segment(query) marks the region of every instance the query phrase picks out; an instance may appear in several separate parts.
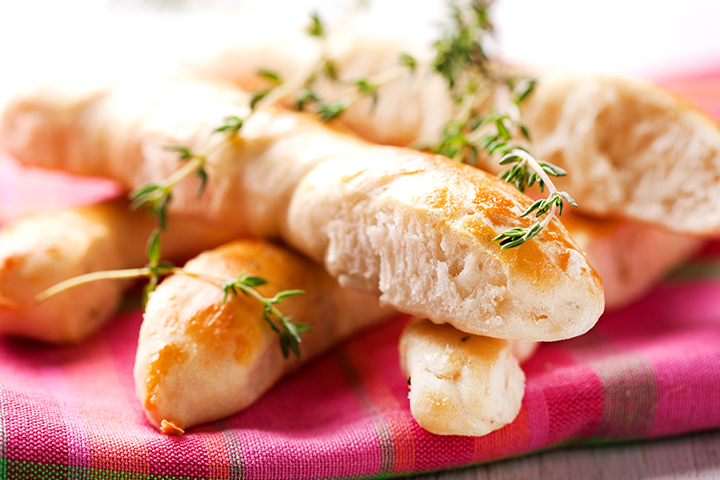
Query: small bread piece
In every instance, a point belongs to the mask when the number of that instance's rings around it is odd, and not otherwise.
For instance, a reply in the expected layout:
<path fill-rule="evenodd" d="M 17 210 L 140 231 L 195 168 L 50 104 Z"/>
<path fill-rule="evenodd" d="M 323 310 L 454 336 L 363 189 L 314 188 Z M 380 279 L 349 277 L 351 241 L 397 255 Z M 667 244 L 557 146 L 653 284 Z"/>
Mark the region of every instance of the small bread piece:
<path fill-rule="evenodd" d="M 174 275 L 164 280 L 150 296 L 141 329 L 134 372 L 137 394 L 151 423 L 159 428 L 165 421 L 180 429 L 225 417 L 249 406 L 284 374 L 352 334 L 391 315 L 393 310 L 380 308 L 374 296 L 342 289 L 316 264 L 286 249 L 261 241 L 236 241 L 200 255 L 186 264 L 184 269 L 233 278 L 242 272 L 267 278 L 268 283 L 256 289 L 264 296 L 271 297 L 281 290 L 302 288 L 307 294 L 284 299 L 279 306 L 283 313 L 292 317 L 294 321 L 311 325 L 315 330 L 302 335 L 301 358 L 283 358 L 278 343 L 278 336 L 263 319 L 259 302 L 243 295 L 229 297 L 225 303 L 220 283 L 185 275 Z"/>
<path fill-rule="evenodd" d="M 511 423 L 519 413 L 524 395 L 525 377 L 508 341 L 504 340 L 466 334 L 448 325 L 436 325 L 426 319 L 414 319 L 403 331 L 400 341 L 400 357 L 402 370 L 407 377 L 410 388 L 409 398 L 412 415 L 421 426 L 432 433 L 443 435 L 458 435 L 481 436 Z"/>
<path fill-rule="evenodd" d="M 130 212 L 126 201 L 119 199 L 92 206 L 69 209 L 25 218 L 0 229 L 0 334 L 11 334 L 53 343 L 73 343 L 85 339 L 106 322 L 116 310 L 123 293 L 130 283 L 126 281 L 104 280 L 76 287 L 61 293 L 38 305 L 34 300 L 37 294 L 60 282 L 79 275 L 96 271 L 139 267 L 147 263 L 145 245 L 155 223 L 144 214 Z M 167 259 L 182 259 L 235 238 L 233 233 L 198 221 L 178 218 L 172 220 L 167 231 L 163 233 L 163 253 Z"/>
<path fill-rule="evenodd" d="M 175 186 L 170 211 L 220 223 L 236 231 L 267 237 L 281 236 L 287 243 L 321 263 L 343 285 L 382 295 L 380 300 L 402 311 L 453 324 L 463 331 L 509 339 L 553 341 L 582 334 L 594 325 L 603 310 L 602 282 L 556 218 L 533 240 L 518 248 L 503 251 L 492 239 L 509 228 L 531 226 L 533 219 L 518 217 L 532 202 L 509 185 L 477 169 L 455 163 L 446 158 L 409 149 L 376 146 L 322 124 L 311 117 L 273 108 L 253 114 L 243 125 L 242 135 L 219 150 L 207 160 L 208 185 L 201 199 L 196 197 L 197 182 L 185 181 Z M 166 145 L 184 145 L 199 152 L 217 138 L 213 132 L 220 119 L 233 114 L 244 116 L 248 111 L 248 95 L 227 84 L 184 78 L 130 85 L 90 98 L 68 99 L 62 89 L 56 99 L 51 88 L 15 100 L 4 114 L 2 136 L 6 146 L 21 162 L 114 178 L 129 188 L 164 179 L 179 166 L 175 152 L 167 152 Z"/>

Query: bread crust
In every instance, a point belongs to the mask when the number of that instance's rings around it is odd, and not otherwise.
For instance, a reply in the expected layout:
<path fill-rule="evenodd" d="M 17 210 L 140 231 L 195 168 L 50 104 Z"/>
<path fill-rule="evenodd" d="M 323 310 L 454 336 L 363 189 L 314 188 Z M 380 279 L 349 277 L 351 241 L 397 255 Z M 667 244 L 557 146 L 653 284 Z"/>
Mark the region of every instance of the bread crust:
<path fill-rule="evenodd" d="M 224 303 L 220 283 L 185 275 L 174 275 L 164 280 L 150 296 L 141 328 L 134 372 L 137 395 L 151 423 L 159 428 L 165 420 L 181 429 L 225 417 L 249 406 L 275 383 L 281 376 L 351 335 L 393 314 L 393 310 L 381 308 L 374 296 L 342 289 L 318 265 L 290 251 L 260 240 L 244 240 L 230 243 L 204 253 L 185 264 L 185 270 L 233 278 L 242 272 L 266 278 L 269 283 L 256 289 L 268 298 L 285 289 L 302 289 L 305 295 L 283 299 L 280 309 L 295 321 L 313 326 L 315 331 L 302 335 L 301 358 L 282 356 L 277 335 L 262 318 L 260 302 L 243 295 L 232 296 Z"/>
<path fill-rule="evenodd" d="M 572 237 L 578 244 L 603 280 L 606 310 L 613 310 L 627 306 L 649 292 L 668 272 L 688 259 L 701 248 L 704 243 L 702 239 L 675 233 L 661 228 L 635 222 L 612 220 L 602 220 L 565 212 L 562 218 L 563 223 Z"/>
<path fill-rule="evenodd" d="M 536 90 L 522 107 L 524 119 L 533 135 L 533 151 L 538 157 L 568 170 L 568 176 L 557 179 L 558 187 L 571 193 L 587 214 L 604 217 L 620 216 L 637 221 L 654 224 L 679 233 L 707 236 L 720 234 L 720 128 L 715 120 L 661 89 L 642 82 L 603 76 L 588 77 L 563 75 L 547 75 L 542 78 Z"/>
<path fill-rule="evenodd" d="M 418 424 L 433 434 L 447 435 L 483 436 L 508 424 L 516 418 L 520 410 L 525 388 L 525 376 L 512 352 L 509 341 L 473 335 L 469 335 L 448 325 L 436 325 L 425 319 L 415 318 L 402 332 L 400 343 L 401 368 L 407 377 L 410 388 L 409 398 L 411 411 Z"/>

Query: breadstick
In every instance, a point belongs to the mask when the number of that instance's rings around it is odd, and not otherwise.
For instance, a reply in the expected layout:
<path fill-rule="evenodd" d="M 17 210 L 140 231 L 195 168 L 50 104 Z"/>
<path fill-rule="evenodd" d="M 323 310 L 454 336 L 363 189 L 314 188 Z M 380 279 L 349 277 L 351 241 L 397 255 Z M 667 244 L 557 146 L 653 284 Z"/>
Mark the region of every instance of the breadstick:
<path fill-rule="evenodd" d="M 538 159 L 554 163 L 567 171 L 568 175 L 554 181 L 560 190 L 565 190 L 579 203 L 581 212 L 594 216 L 623 218 L 658 225 L 678 233 L 706 236 L 720 235 L 720 125 L 709 116 L 659 88 L 642 82 L 604 76 L 587 76 L 547 73 L 538 75 L 538 86 L 521 106 L 523 120 L 532 136 L 531 150 Z M 369 108 L 369 101 L 348 110 L 341 120 L 361 135 L 384 144 L 436 143 L 442 127 L 450 120 L 453 112 L 453 99 L 439 77 L 427 68 L 419 71 L 413 79 L 399 79 L 380 88 L 377 113 Z M 314 58 L 312 43 L 301 39 L 303 33 L 286 31 L 278 36 L 267 30 L 254 33 L 255 41 L 242 44 L 233 42 L 204 51 L 205 59 L 189 58 L 186 63 L 197 71 L 236 81 L 243 87 L 251 87 L 258 81 L 252 77 L 260 69 L 290 72 L 301 69 Z M 355 33 L 337 39 L 338 46 L 332 53 L 341 79 L 364 78 L 383 69 L 390 68 L 408 46 L 398 42 Z M 338 98 L 337 86 L 321 84 L 317 88 L 321 98 Z M 481 167 L 496 174 L 505 169 L 493 160 L 481 157 Z M 293 44 L 295 60 L 287 60 L 284 45 L 287 41 Z M 254 56 L 250 51 L 257 42 L 263 46 L 263 57 Z M 427 58 L 429 53 L 415 48 L 413 53 Z M 425 107 L 431 98 L 433 108 Z M 402 115 L 411 110 L 415 115 Z"/>
<path fill-rule="evenodd" d="M 60 282 L 79 275 L 96 271 L 141 267 L 146 263 L 145 244 L 155 223 L 142 213 L 131 213 L 125 200 L 114 200 L 99 205 L 63 210 L 26 218 L 4 227 L 0 232 L 0 332 L 55 343 L 70 343 L 82 341 L 103 325 L 116 310 L 122 295 L 130 283 L 119 280 L 104 280 L 80 286 L 61 293 L 39 305 L 34 300 L 37 294 Z M 233 232 L 197 221 L 176 218 L 163 235 L 163 251 L 167 259 L 183 259 L 204 249 L 213 247 L 234 238 Z"/>
<path fill-rule="evenodd" d="M 223 293 L 217 282 L 185 275 L 174 275 L 164 280 L 150 296 L 141 329 L 134 373 L 137 393 L 151 423 L 166 433 L 178 433 L 191 426 L 219 419 L 246 408 L 289 371 L 356 332 L 388 317 L 392 310 L 379 307 L 377 299 L 370 295 L 342 289 L 316 264 L 294 253 L 266 242 L 246 240 L 234 242 L 200 255 L 186 264 L 185 270 L 234 278 L 241 272 L 261 276 L 269 283 L 256 289 L 267 298 L 287 288 L 306 290 L 306 295 L 283 299 L 281 307 L 284 314 L 292 316 L 294 321 L 314 326 L 314 331 L 303 335 L 301 346 L 302 356 L 283 358 L 278 344 L 277 335 L 262 318 L 260 303 L 243 295 L 229 297 L 223 304 Z"/>
<path fill-rule="evenodd" d="M 444 435 L 464 435 L 481 436 L 498 429 L 513 421 L 520 410 L 525 386 L 525 377 L 508 341 L 468 334 L 461 332 L 449 325 L 437 325 L 425 319 L 415 319 L 403 331 L 400 342 L 400 354 L 401 366 L 410 386 L 409 398 L 412 415 L 421 426 L 432 433 Z"/>
<path fill-rule="evenodd" d="M 556 218 L 536 238 L 517 249 L 501 250 L 493 238 L 512 227 L 530 227 L 532 218 L 517 218 L 532 202 L 515 189 L 479 170 L 441 157 L 408 149 L 376 146 L 320 123 L 308 116 L 272 108 L 256 112 L 244 122 L 241 136 L 221 147 L 207 160 L 208 185 L 201 199 L 196 198 L 197 183 L 187 180 L 175 186 L 170 211 L 221 223 L 235 231 L 282 239 L 324 266 L 341 285 L 381 294 L 382 301 L 402 311 L 448 323 L 470 333 L 520 340 L 559 340 L 585 333 L 596 321 L 603 309 L 602 285 L 594 271 Z M 212 132 L 222 117 L 248 115 L 248 96 L 230 85 L 187 78 L 141 83 L 89 97 L 67 98 L 62 91 L 56 99 L 51 88 L 14 100 L 5 113 L 1 135 L 5 146 L 23 163 L 111 177 L 129 188 L 168 177 L 178 166 L 177 155 L 163 147 L 180 144 L 199 151 L 217 137 Z"/>
<path fill-rule="evenodd" d="M 704 244 L 702 239 L 675 233 L 654 226 L 619 220 L 601 220 L 565 212 L 562 217 L 562 223 L 584 252 L 590 262 L 603 280 L 606 310 L 616 309 L 626 306 L 646 294 L 669 271 L 689 258 Z"/>

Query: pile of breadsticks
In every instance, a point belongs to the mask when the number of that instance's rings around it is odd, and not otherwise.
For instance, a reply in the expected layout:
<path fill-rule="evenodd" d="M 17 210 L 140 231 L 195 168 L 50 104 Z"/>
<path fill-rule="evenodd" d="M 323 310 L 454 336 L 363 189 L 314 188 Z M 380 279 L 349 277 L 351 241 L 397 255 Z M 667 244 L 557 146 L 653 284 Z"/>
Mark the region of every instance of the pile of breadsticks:
<path fill-rule="evenodd" d="M 249 114 L 250 96 L 230 81 L 250 89 L 257 69 L 277 70 L 288 76 L 304 66 L 287 62 L 287 45 L 300 49 L 308 43 L 264 44 L 255 37 L 252 48 L 263 48 L 264 55 L 250 54 L 246 44 L 233 45 L 193 66 L 206 77 L 180 76 L 81 90 L 51 84 L 18 94 L 2 115 L 0 146 L 24 164 L 113 178 L 128 190 L 165 179 L 179 168 L 177 154 L 166 147 L 180 145 L 200 151 L 212 142 L 215 129 L 225 116 L 248 117 L 239 136 L 206 158 L 207 188 L 198 199 L 196 182 L 187 180 L 174 187 L 167 230 L 162 235 L 163 257 L 173 260 L 200 254 L 184 266 L 185 271 L 232 277 L 244 272 L 269 280 L 257 289 L 267 298 L 284 289 L 305 289 L 306 295 L 283 299 L 282 311 L 315 330 L 303 335 L 301 358 L 284 358 L 257 302 L 242 296 L 224 297 L 218 282 L 187 274 L 170 275 L 149 297 L 141 330 L 135 369 L 136 390 L 150 421 L 168 434 L 245 409 L 289 370 L 357 331 L 392 315 L 393 309 L 419 317 L 401 335 L 401 364 L 410 381 L 410 410 L 421 425 L 434 433 L 482 435 L 514 420 L 521 403 L 525 380 L 509 341 L 554 341 L 580 335 L 593 326 L 604 309 L 602 278 L 608 306 L 620 306 L 643 294 L 667 269 L 690 254 L 700 241 L 685 235 L 712 235 L 720 232 L 720 133 L 716 124 L 666 94 L 643 85 L 611 79 L 543 78 L 522 111 L 533 136 L 533 151 L 569 171 L 564 188 L 580 203 L 582 213 L 613 220 L 574 216 L 564 227 L 556 218 L 536 238 L 517 248 L 502 251 L 492 239 L 509 228 L 530 226 L 532 219 L 518 217 L 533 201 L 512 187 L 476 168 L 408 148 L 370 143 L 407 144 L 428 135 L 449 116 L 451 100 L 429 73 L 419 72 L 409 85 L 404 78 L 382 86 L 374 115 L 360 102 L 340 118 L 356 135 L 312 117 L 273 106 Z M 114 202 L 25 219 L 0 231 L 0 331 L 52 342 L 78 342 L 95 332 L 115 311 L 127 281 L 104 280 L 66 291 L 36 306 L 34 296 L 57 282 L 87 272 L 137 267 L 146 263 L 144 244 L 155 224 L 143 215 L 129 212 L 124 201 Z M 394 46 L 364 40 L 336 53 L 340 75 L 370 74 L 361 68 L 384 69 Z M 314 52 L 303 52 L 290 58 L 309 59 Z"/>

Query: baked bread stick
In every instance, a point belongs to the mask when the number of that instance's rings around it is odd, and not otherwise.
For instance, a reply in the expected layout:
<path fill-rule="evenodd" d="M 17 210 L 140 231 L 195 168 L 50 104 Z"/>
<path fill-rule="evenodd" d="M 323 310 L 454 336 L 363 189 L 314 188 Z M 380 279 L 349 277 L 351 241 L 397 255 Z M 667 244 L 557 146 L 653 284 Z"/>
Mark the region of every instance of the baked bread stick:
<path fill-rule="evenodd" d="M 145 246 L 155 222 L 142 213 L 131 213 L 125 200 L 114 200 L 97 205 L 63 210 L 25 218 L 4 227 L 0 232 L 0 334 L 16 335 L 52 343 L 75 343 L 83 340 L 99 329 L 116 311 L 123 293 L 132 284 L 122 280 L 103 280 L 79 286 L 60 293 L 39 305 L 34 300 L 39 293 L 60 282 L 76 276 L 96 271 L 134 268 L 146 265 Z M 183 260 L 205 249 L 213 247 L 235 238 L 233 232 L 195 220 L 176 218 L 163 235 L 163 252 L 167 259 Z"/>
<path fill-rule="evenodd" d="M 643 175 L 653 178 L 659 195 L 665 195 L 662 185 L 680 177 L 663 178 L 671 172 L 662 165 L 675 162 L 674 170 L 688 168 L 677 145 L 687 145 L 688 162 L 699 161 L 693 156 L 703 143 L 704 136 L 717 137 L 718 131 L 703 121 L 695 122 L 697 129 L 690 131 L 694 118 L 702 119 L 703 115 L 688 108 L 680 101 L 654 87 L 617 79 L 598 77 L 561 77 L 541 74 L 535 93 L 523 104 L 525 117 L 534 140 L 532 150 L 541 159 L 557 162 L 570 171 L 570 176 L 555 180 L 575 198 L 584 198 L 583 185 L 590 181 L 587 171 L 602 170 L 598 190 L 588 204 L 582 200 L 578 211 L 605 219 L 576 216 L 568 208 L 561 219 L 604 281 L 606 309 L 619 308 L 639 298 L 668 271 L 691 255 L 702 242 L 690 228 L 680 228 L 681 233 L 671 231 L 657 219 L 635 217 L 651 224 L 621 218 L 624 214 L 621 207 L 596 212 L 591 207 L 611 200 L 602 198 L 612 175 L 624 177 L 622 185 L 613 185 L 607 190 L 620 199 L 619 188 L 630 189 L 642 176 L 631 169 L 643 170 Z M 398 79 L 380 87 L 377 107 L 373 111 L 366 102 L 354 105 L 340 116 L 340 121 L 365 138 L 387 144 L 409 144 L 424 139 L 434 144 L 442 127 L 451 117 L 452 107 L 444 80 L 419 64 L 415 75 Z M 219 39 L 202 49 L 202 54 L 186 58 L 186 64 L 190 69 L 234 81 L 246 88 L 258 88 L 263 84 L 257 70 L 279 71 L 285 79 L 290 77 L 318 56 L 318 45 L 298 30 L 285 29 L 279 37 L 267 31 L 253 32 L 254 42 L 240 42 L 235 39 Z M 401 52 L 410 52 L 422 58 L 423 50 L 397 39 L 389 39 L 355 32 L 333 36 L 330 53 L 341 78 L 364 78 L 393 68 Z M 608 165 L 608 147 L 620 152 L 625 144 L 633 144 L 642 136 L 644 140 L 627 152 L 633 156 L 655 142 L 656 163 L 640 167 L 624 154 Z M 330 99 L 341 97 L 340 86 L 327 82 L 317 86 L 320 97 Z M 697 179 L 709 183 L 719 168 L 708 163 L 709 174 Z M 666 130 L 683 131 L 688 134 L 673 147 L 673 135 Z M 483 168 L 499 173 L 502 167 L 484 159 Z M 678 193 L 667 193 L 677 199 L 676 205 L 689 201 Z M 665 97 L 663 109 L 651 107 Z M 293 55 L 280 46 L 292 44 Z M 681 212 L 695 212 L 690 203 Z M 677 231 L 680 224 L 672 220 L 671 228 Z M 434 102 L 433 108 L 425 108 L 429 98 Z M 682 175 L 690 176 L 693 166 Z M 711 193 L 693 192 L 695 196 Z M 656 123 L 660 129 L 649 128 Z"/>
<path fill-rule="evenodd" d="M 659 227 L 622 220 L 602 220 L 565 212 L 562 217 L 562 223 L 584 252 L 590 262 L 603 280 L 605 295 L 605 306 L 607 311 L 621 308 L 630 304 L 643 296 L 670 271 L 687 260 L 700 249 L 704 242 L 699 238 L 672 232 Z"/>
<path fill-rule="evenodd" d="M 246 408 L 276 383 L 281 376 L 351 335 L 393 314 L 393 310 L 380 308 L 376 298 L 371 295 L 343 289 L 316 264 L 288 250 L 263 241 L 236 241 L 203 253 L 186 264 L 184 270 L 233 278 L 242 272 L 263 277 L 269 282 L 256 290 L 268 298 L 285 289 L 303 289 L 306 295 L 283 299 L 281 306 L 283 313 L 296 321 L 314 327 L 314 331 L 303 335 L 301 346 L 302 356 L 283 358 L 276 334 L 262 318 L 260 303 L 243 295 L 231 296 L 223 303 L 223 293 L 218 282 L 181 274 L 168 277 L 150 294 L 141 329 L 134 372 L 137 394 L 151 423 L 166 433 L 178 433 L 191 426 L 219 419 Z"/>
<path fill-rule="evenodd" d="M 363 98 L 349 106 L 339 118 L 340 122 L 365 139 L 385 145 L 406 146 L 425 141 L 434 142 L 443 126 L 452 116 L 455 106 L 449 99 L 447 85 L 443 78 L 433 73 L 429 65 L 433 55 L 425 48 L 426 42 L 391 34 L 383 36 L 377 32 L 372 35 L 360 32 L 350 27 L 345 31 L 333 32 L 325 45 L 305 34 L 305 25 L 284 25 L 279 28 L 268 28 L 268 22 L 258 18 L 258 23 L 228 35 L 224 32 L 214 32 L 195 43 L 189 53 L 185 53 L 181 62 L 184 68 L 209 77 L 230 79 L 248 92 L 267 88 L 267 80 L 257 73 L 269 70 L 288 82 L 319 60 L 325 48 L 335 68 L 344 80 L 354 80 L 388 72 L 400 66 L 400 55 L 406 52 L 418 60 L 413 75 L 406 67 L 400 67 L 402 75 L 378 88 L 378 101 L 374 103 L 371 98 Z M 315 88 L 321 98 L 335 100 L 345 97 L 353 87 L 320 79 Z M 281 101 L 287 107 L 292 107 L 294 99 L 290 96 Z"/>
<path fill-rule="evenodd" d="M 534 220 L 518 217 L 532 202 L 509 185 L 477 169 L 455 163 L 443 157 L 402 148 L 375 146 L 301 114 L 271 108 L 256 112 L 245 121 L 241 136 L 219 148 L 207 161 L 208 185 L 201 199 L 196 197 L 197 183 L 187 180 L 175 186 L 169 212 L 216 222 L 236 231 L 264 237 L 278 237 L 323 265 L 341 285 L 381 295 L 379 299 L 401 311 L 452 324 L 464 332 L 511 339 L 553 341 L 580 335 L 593 326 L 603 309 L 602 282 L 556 218 L 532 241 L 516 249 L 501 250 L 493 238 L 512 227 L 529 227 Z M 129 188 L 166 179 L 178 166 L 177 155 L 164 147 L 180 144 L 198 151 L 213 141 L 219 120 L 229 115 L 246 116 L 249 111 L 247 94 L 221 82 L 185 78 L 141 83 L 70 99 L 63 90 L 46 89 L 17 98 L 5 111 L 1 136 L 4 145 L 20 162 L 85 174 L 111 177 Z"/>

